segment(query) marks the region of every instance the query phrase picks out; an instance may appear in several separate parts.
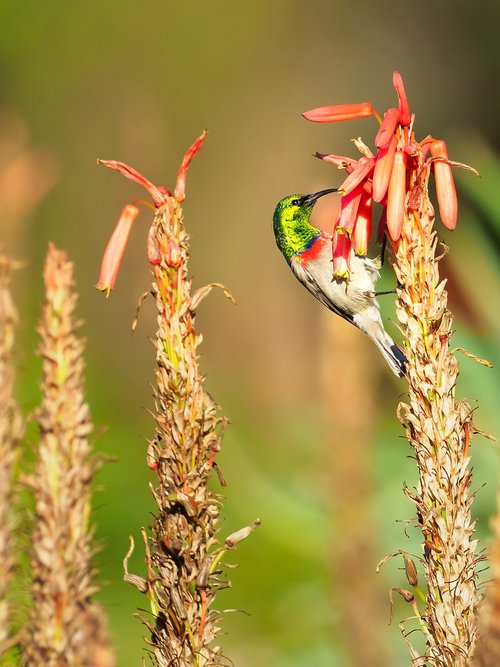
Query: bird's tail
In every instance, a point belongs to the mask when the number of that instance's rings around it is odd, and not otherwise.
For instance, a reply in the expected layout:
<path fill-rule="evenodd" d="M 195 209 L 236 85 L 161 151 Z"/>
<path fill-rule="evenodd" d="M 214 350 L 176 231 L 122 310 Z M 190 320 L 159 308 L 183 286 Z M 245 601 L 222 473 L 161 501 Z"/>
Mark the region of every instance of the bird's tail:
<path fill-rule="evenodd" d="M 368 317 L 366 312 L 359 323 L 355 321 L 357 326 L 374 341 L 391 369 L 397 377 L 403 377 L 406 373 L 406 367 L 407 361 L 404 354 L 385 330 L 381 320 L 378 309 L 371 311 L 371 317 Z"/>
<path fill-rule="evenodd" d="M 372 337 L 392 371 L 399 377 L 403 377 L 406 373 L 406 368 L 407 360 L 403 352 L 396 344 L 382 327 L 378 336 Z"/>
<path fill-rule="evenodd" d="M 393 372 L 400 378 L 405 376 L 407 360 L 401 349 L 390 338 L 390 347 L 376 342 L 382 354 Z"/>

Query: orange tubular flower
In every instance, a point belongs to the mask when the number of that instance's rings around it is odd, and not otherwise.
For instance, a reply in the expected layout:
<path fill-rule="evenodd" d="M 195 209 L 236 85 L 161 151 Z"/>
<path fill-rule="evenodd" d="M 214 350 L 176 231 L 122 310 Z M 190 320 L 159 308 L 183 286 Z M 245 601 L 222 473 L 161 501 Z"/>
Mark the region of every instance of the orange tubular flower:
<path fill-rule="evenodd" d="M 348 280 L 350 275 L 350 259 L 352 244 L 350 238 L 343 233 L 339 233 L 338 228 L 335 228 L 333 236 L 333 274 L 334 278 L 342 280 Z"/>
<path fill-rule="evenodd" d="M 476 171 L 466 165 L 449 161 L 445 142 L 439 141 L 428 135 L 421 141 L 416 140 L 413 130 L 414 117 L 411 113 L 402 78 L 396 70 L 393 74 L 393 83 L 398 99 L 398 107 L 391 107 L 385 113 L 374 140 L 378 152 L 374 159 L 371 149 L 360 139 L 353 140 L 361 155 L 358 160 L 335 154 L 316 153 L 315 156 L 346 172 L 346 178 L 338 189 L 342 195 L 340 216 L 335 233 L 338 248 L 334 261 L 335 277 L 348 276 L 346 249 L 349 245 L 342 236 L 349 238 L 352 253 L 365 256 L 372 229 L 371 210 L 374 201 L 382 205 L 382 223 L 378 225 L 377 241 L 382 242 L 384 235 L 396 243 L 399 239 L 406 210 L 409 214 L 418 209 L 421 191 L 418 186 L 431 167 L 434 172 L 439 210 L 442 222 L 447 229 L 453 230 L 456 225 L 458 208 L 456 192 L 451 167 L 456 166 Z M 335 105 L 315 108 L 303 114 L 306 119 L 317 122 L 332 122 L 366 117 L 370 115 L 380 118 L 370 103 Z M 393 243 L 393 250 L 398 245 Z"/>
<path fill-rule="evenodd" d="M 195 141 L 186 152 L 179 170 L 174 195 L 177 201 L 181 202 L 185 200 L 185 191 L 187 170 L 191 161 L 200 150 L 207 135 L 207 130 L 204 130 L 200 136 Z"/>
<path fill-rule="evenodd" d="M 341 198 L 340 211 L 340 215 L 336 230 L 337 233 L 346 235 L 350 237 L 354 228 L 363 190 L 363 185 L 361 182 L 352 190 Z"/>
<path fill-rule="evenodd" d="M 343 192 L 344 196 L 349 194 L 351 192 L 373 171 L 375 162 L 373 158 L 362 157 L 359 161 L 345 181 L 340 187 L 339 190 Z"/>
<path fill-rule="evenodd" d="M 368 117 L 374 113 L 373 106 L 369 103 L 360 103 L 358 104 L 346 104 L 320 107 L 312 109 L 302 114 L 309 121 L 325 123 L 330 122 L 336 122 Z"/>
<path fill-rule="evenodd" d="M 156 186 L 134 169 L 124 163 L 112 160 L 97 160 L 99 164 L 118 171 L 127 178 L 143 186 L 150 195 L 156 208 L 164 207 L 173 198 L 178 202 L 184 201 L 185 197 L 186 176 L 188 168 L 192 159 L 199 152 L 207 134 L 206 129 L 195 141 L 186 152 L 178 172 L 175 194 L 163 186 Z M 115 229 L 108 243 L 102 260 L 99 280 L 96 287 L 108 295 L 114 286 L 127 241 L 133 224 L 140 210 L 134 204 L 128 204 L 123 209 Z M 149 229 L 147 244 L 147 255 L 149 263 L 153 266 L 160 264 L 163 256 L 156 244 L 155 238 L 156 232 L 154 225 Z M 170 266 L 177 266 L 179 259 L 179 248 L 171 243 L 164 253 L 166 263 Z"/>
<path fill-rule="evenodd" d="M 356 166 L 358 161 L 352 158 L 344 156 L 332 154 L 323 154 L 316 151 L 315 156 L 316 157 L 332 164 L 340 169 L 344 169 L 348 174 L 351 173 Z"/>
<path fill-rule="evenodd" d="M 407 157 L 405 151 L 396 151 L 394 158 L 394 163 L 388 189 L 387 214 L 387 229 L 392 240 L 397 241 L 400 236 L 404 215 L 404 209 L 406 193 L 406 163 Z"/>
<path fill-rule="evenodd" d="M 411 121 L 411 116 L 408 102 L 402 78 L 399 72 L 395 71 L 393 74 L 393 84 L 398 96 L 399 102 L 399 121 L 402 126 L 405 127 L 409 125 Z"/>
<path fill-rule="evenodd" d="M 399 120 L 400 114 L 399 110 L 395 108 L 392 108 L 385 112 L 383 121 L 379 129 L 375 138 L 375 146 L 380 149 L 386 148 L 390 143 L 393 137 Z"/>
<path fill-rule="evenodd" d="M 373 201 L 380 202 L 385 197 L 389 184 L 394 162 L 394 158 L 398 139 L 396 135 L 393 135 L 391 141 L 385 148 L 381 148 L 377 154 L 373 176 Z"/>
<path fill-rule="evenodd" d="M 446 228 L 450 230 L 455 230 L 458 212 L 458 205 L 456 191 L 451 167 L 449 163 L 446 145 L 443 140 L 433 141 L 430 145 L 430 154 L 434 158 L 433 163 L 436 187 L 436 192 L 441 220 Z"/>
<path fill-rule="evenodd" d="M 164 189 L 159 188 L 154 185 L 133 168 L 122 162 L 111 160 L 105 160 L 97 159 L 98 164 L 99 164 L 118 171 L 127 178 L 143 186 L 149 193 L 156 207 L 159 207 L 165 204 L 166 200 L 166 195 L 170 193 Z"/>
<path fill-rule="evenodd" d="M 367 253 L 369 240 L 371 235 L 372 221 L 372 217 L 373 199 L 365 192 L 363 192 L 360 202 L 352 238 L 352 245 L 355 253 L 359 256 L 366 256 Z"/>
<path fill-rule="evenodd" d="M 133 225 L 139 213 L 139 208 L 132 204 L 127 204 L 123 208 L 117 224 L 113 233 L 109 240 L 105 250 L 101 265 L 99 280 L 96 286 L 98 290 L 105 292 L 107 297 L 114 286 L 121 262 L 128 239 Z"/>

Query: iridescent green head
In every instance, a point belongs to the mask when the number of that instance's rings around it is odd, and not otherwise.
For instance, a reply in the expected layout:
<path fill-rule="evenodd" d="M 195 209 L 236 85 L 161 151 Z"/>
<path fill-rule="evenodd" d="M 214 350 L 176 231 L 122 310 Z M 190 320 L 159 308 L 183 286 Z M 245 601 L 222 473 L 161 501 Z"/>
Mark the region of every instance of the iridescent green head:
<path fill-rule="evenodd" d="M 289 264 L 293 256 L 301 253 L 310 247 L 316 238 L 320 235 L 320 231 L 310 224 L 310 217 L 315 203 L 322 196 L 336 191 L 336 189 L 327 189 L 308 195 L 290 195 L 284 198 L 277 204 L 273 218 L 273 226 L 277 244 Z"/>

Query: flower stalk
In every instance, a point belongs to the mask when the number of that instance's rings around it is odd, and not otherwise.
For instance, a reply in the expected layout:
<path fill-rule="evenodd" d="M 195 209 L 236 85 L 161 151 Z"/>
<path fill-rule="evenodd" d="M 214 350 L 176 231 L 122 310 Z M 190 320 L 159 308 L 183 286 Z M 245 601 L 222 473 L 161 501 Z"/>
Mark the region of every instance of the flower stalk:
<path fill-rule="evenodd" d="M 427 178 L 421 178 L 417 169 L 410 171 L 410 197 L 420 203 L 415 210 L 405 209 L 400 238 L 395 251 L 394 268 L 398 280 L 397 315 L 405 341 L 404 346 L 408 361 L 409 402 L 399 405 L 399 416 L 406 429 L 408 440 L 414 451 L 418 468 L 419 480 L 415 489 L 406 489 L 407 496 L 416 504 L 418 522 L 423 534 L 423 564 L 427 588 L 424 609 L 421 613 L 427 629 L 427 649 L 419 664 L 429 664 L 447 667 L 466 665 L 473 654 L 476 639 L 477 575 L 476 541 L 473 537 L 474 523 L 471 517 L 472 494 L 469 444 L 472 409 L 463 401 L 456 400 L 456 388 L 459 366 L 450 345 L 453 319 L 447 305 L 445 282 L 439 275 L 439 259 L 436 255 L 438 240 L 433 228 L 434 212 L 427 193 Z"/>
<path fill-rule="evenodd" d="M 428 181 L 433 172 L 441 221 L 450 230 L 455 229 L 458 207 L 451 167 L 472 168 L 449 160 L 445 142 L 428 136 L 418 143 L 413 132 L 415 117 L 411 113 L 401 75 L 395 71 L 392 81 L 398 97 L 398 108 L 391 108 L 386 113 L 374 141 L 378 151 L 374 161 L 368 148 L 359 139 L 354 142 L 363 156 L 356 162 L 337 156 L 316 155 L 346 170 L 349 175 L 345 183 L 354 183 L 383 207 L 377 237 L 388 239 L 392 252 L 392 262 L 398 283 L 396 310 L 404 340 L 409 401 L 399 405 L 398 415 L 406 429 L 407 438 L 415 454 L 419 478 L 415 489 L 405 489 L 417 508 L 417 518 L 423 537 L 421 561 L 427 585 L 421 611 L 413 593 L 396 588 L 411 605 L 426 640 L 426 651 L 421 655 L 410 645 L 411 655 L 415 666 L 459 667 L 468 664 L 473 654 L 476 640 L 477 582 L 477 541 L 473 538 L 474 526 L 471 516 L 470 438 L 473 430 L 472 410 L 466 402 L 455 397 L 459 366 L 450 344 L 453 320 L 447 305 L 447 291 L 439 273 L 438 240 L 434 226 L 434 210 L 428 196 Z M 367 214 L 355 210 L 349 224 L 341 227 L 342 212 L 349 203 L 349 193 L 343 192 L 340 219 L 334 226 L 332 256 L 334 277 L 349 281 L 349 261 L 354 252 L 366 251 L 367 241 L 364 232 L 361 248 L 356 248 L 357 226 L 367 227 Z M 313 110 L 303 115 L 312 121 L 329 122 L 360 116 L 359 105 L 340 105 Z"/>
<path fill-rule="evenodd" d="M 112 667 L 114 658 L 107 644 L 103 613 L 90 599 L 97 590 L 94 580 L 95 572 L 91 562 L 93 551 L 91 541 L 92 531 L 89 525 L 91 483 L 96 467 L 89 440 L 93 429 L 88 406 L 84 399 L 83 355 L 84 343 L 77 337 L 74 316 L 77 297 L 73 290 L 73 267 L 63 252 L 50 245 L 44 270 L 45 294 L 39 330 L 41 341 L 39 351 L 42 361 L 42 403 L 36 414 L 40 435 L 35 472 L 27 480 L 35 500 L 35 525 L 32 537 L 33 548 L 32 565 L 33 578 L 32 591 L 33 607 L 23 648 L 23 664 L 33 667 Z"/>
<path fill-rule="evenodd" d="M 12 358 L 12 351 L 18 314 L 13 303 L 9 285 L 14 264 L 5 257 L 0 257 L 0 662 L 15 641 L 13 625 L 13 613 L 10 595 L 10 589 L 16 568 L 15 543 L 15 521 L 13 513 L 13 507 L 15 499 L 14 484 L 14 471 L 18 455 L 18 447 L 24 431 L 23 421 L 13 395 L 14 383 L 14 370 Z"/>
<path fill-rule="evenodd" d="M 228 586 L 221 564 L 222 556 L 253 531 L 257 522 L 227 537 L 223 547 L 219 546 L 216 535 L 222 497 L 209 489 L 209 482 L 215 469 L 221 483 L 225 483 L 215 461 L 220 448 L 226 420 L 220 415 L 218 407 L 203 387 L 204 379 L 199 369 L 197 351 L 202 338 L 195 330 L 196 308 L 216 284 L 203 287 L 192 293 L 188 270 L 188 236 L 185 229 L 181 202 L 185 199 L 186 174 L 190 162 L 200 149 L 207 133 L 203 133 L 187 151 L 182 162 L 173 194 L 164 187 L 157 187 L 122 163 L 100 161 L 105 166 L 109 166 L 144 186 L 153 198 L 156 207 L 153 222 L 148 235 L 148 257 L 153 276 L 151 292 L 156 304 L 158 328 L 154 341 L 156 353 L 155 433 L 147 448 L 146 463 L 157 476 L 151 488 L 158 509 L 150 531 L 142 530 L 146 554 L 147 574 L 145 578 L 128 573 L 128 561 L 133 549 L 133 543 L 124 561 L 125 579 L 148 597 L 152 616 L 141 619 L 150 632 L 155 664 L 161 667 L 197 667 L 226 664 L 221 648 L 212 644 L 219 631 L 219 613 L 211 608 L 218 590 Z M 113 266 L 113 251 L 110 243 L 105 252 L 107 267 Z M 110 286 L 101 282 L 98 287 L 105 290 Z M 116 262 L 121 261 L 121 252 L 116 254 Z"/>

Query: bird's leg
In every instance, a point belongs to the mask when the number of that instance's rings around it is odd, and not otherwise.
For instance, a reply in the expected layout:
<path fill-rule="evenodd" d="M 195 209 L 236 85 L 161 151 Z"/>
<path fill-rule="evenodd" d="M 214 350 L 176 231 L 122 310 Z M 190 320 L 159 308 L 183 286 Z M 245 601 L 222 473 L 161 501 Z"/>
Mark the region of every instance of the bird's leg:
<path fill-rule="evenodd" d="M 385 257 L 385 251 L 386 247 L 387 239 L 386 235 L 384 234 L 381 242 L 380 259 L 380 265 L 382 266 L 384 265 Z"/>
<path fill-rule="evenodd" d="M 397 287 L 391 290 L 377 291 L 370 291 L 366 292 L 367 296 L 374 298 L 382 295 L 395 294 L 397 293 L 397 289 L 401 288 L 402 285 L 398 282 Z"/>

